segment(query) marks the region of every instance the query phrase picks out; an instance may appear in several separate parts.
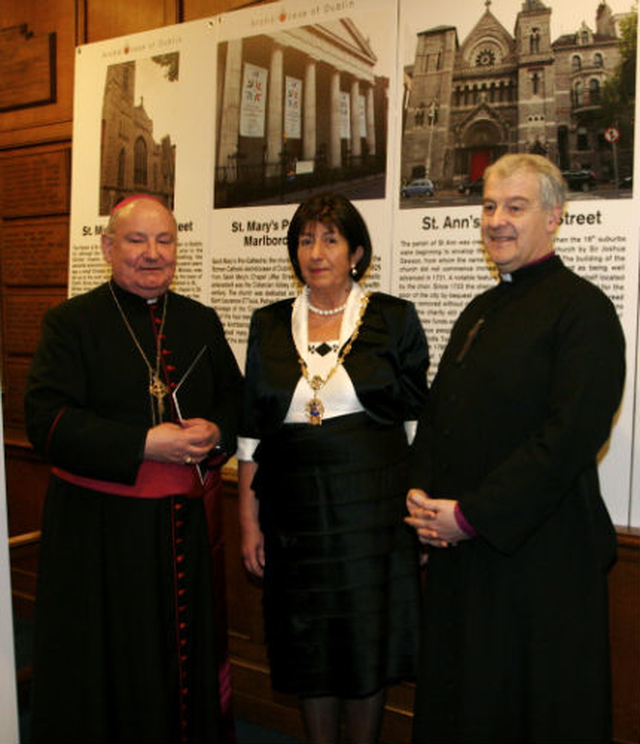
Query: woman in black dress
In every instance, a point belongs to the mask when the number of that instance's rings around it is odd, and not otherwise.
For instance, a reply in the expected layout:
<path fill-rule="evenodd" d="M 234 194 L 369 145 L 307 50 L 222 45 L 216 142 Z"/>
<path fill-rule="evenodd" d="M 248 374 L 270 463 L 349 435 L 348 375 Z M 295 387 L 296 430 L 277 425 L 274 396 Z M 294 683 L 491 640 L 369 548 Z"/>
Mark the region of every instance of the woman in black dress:
<path fill-rule="evenodd" d="M 375 742 L 379 734 L 386 686 L 414 675 L 419 602 L 417 544 L 403 523 L 406 468 L 412 425 L 426 399 L 427 343 L 413 304 L 387 294 L 366 292 L 359 283 L 371 260 L 371 241 L 365 224 L 355 206 L 339 194 L 313 196 L 298 207 L 288 231 L 288 249 L 293 270 L 305 287 L 298 297 L 274 303 L 253 313 L 247 354 L 245 412 L 239 451 L 240 517 L 243 561 L 249 572 L 264 579 L 264 614 L 273 688 L 298 694 L 310 741 L 338 742 L 341 715 L 349 742 Z"/>

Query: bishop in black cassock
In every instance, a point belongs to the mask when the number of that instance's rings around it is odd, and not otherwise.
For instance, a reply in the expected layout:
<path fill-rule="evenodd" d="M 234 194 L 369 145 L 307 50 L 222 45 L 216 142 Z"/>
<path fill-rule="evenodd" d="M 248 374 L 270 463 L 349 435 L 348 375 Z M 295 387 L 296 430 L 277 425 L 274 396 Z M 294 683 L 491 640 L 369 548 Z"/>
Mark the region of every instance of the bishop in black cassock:
<path fill-rule="evenodd" d="M 115 209 L 103 239 L 103 250 L 114 274 L 109 282 L 52 310 L 44 318 L 41 341 L 30 369 L 26 398 L 26 428 L 35 448 L 52 463 L 53 471 L 44 509 L 37 598 L 31 734 L 32 742 L 144 742 L 149 744 L 224 741 L 218 677 L 224 677 L 224 596 L 212 578 L 220 551 L 219 522 L 215 521 L 218 467 L 235 449 L 236 413 L 242 379 L 215 311 L 167 289 L 175 271 L 176 227 L 172 214 L 150 197 L 134 197 Z"/>

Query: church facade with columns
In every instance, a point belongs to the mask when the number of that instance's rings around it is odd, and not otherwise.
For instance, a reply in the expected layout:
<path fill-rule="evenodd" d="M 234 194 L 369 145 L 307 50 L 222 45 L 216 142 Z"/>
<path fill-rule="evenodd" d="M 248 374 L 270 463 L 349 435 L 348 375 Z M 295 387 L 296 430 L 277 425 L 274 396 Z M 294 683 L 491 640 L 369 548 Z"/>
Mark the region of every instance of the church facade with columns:
<path fill-rule="evenodd" d="M 367 177 L 377 177 L 383 190 L 386 155 L 388 108 L 388 78 L 375 75 L 376 54 L 355 23 L 346 19 L 226 41 L 218 46 L 217 139 L 215 179 L 216 207 L 243 205 L 309 184 L 333 184 Z"/>
<path fill-rule="evenodd" d="M 606 125 L 601 118 L 601 93 L 606 80 L 613 75 L 620 59 L 619 19 L 605 2 L 594 3 L 595 28 L 583 22 L 575 32 L 551 39 L 551 8 L 540 0 L 524 0 L 516 18 L 512 35 L 491 11 L 491 0 L 485 0 L 485 10 L 471 31 L 460 44 L 455 26 L 440 26 L 417 33 L 415 62 L 405 69 L 402 156 L 402 177 L 406 180 L 428 175 L 441 189 L 464 189 L 480 178 L 489 164 L 506 152 L 533 152 L 547 156 L 563 170 L 593 170 L 596 182 L 606 183 L 614 177 L 611 146 L 604 136 Z M 619 143 L 625 153 L 624 162 L 632 163 L 633 142 Z"/>

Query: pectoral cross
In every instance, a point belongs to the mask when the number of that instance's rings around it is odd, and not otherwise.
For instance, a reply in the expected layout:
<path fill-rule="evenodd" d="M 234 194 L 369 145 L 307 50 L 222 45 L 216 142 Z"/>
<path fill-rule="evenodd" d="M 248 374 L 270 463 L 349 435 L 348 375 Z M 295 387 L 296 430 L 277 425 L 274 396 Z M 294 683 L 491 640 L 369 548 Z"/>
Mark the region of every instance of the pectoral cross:
<path fill-rule="evenodd" d="M 168 394 L 169 390 L 165 383 L 161 380 L 157 374 L 155 374 L 150 377 L 149 392 L 155 398 L 157 403 L 158 415 L 160 422 L 162 421 L 164 413 L 164 397 Z"/>

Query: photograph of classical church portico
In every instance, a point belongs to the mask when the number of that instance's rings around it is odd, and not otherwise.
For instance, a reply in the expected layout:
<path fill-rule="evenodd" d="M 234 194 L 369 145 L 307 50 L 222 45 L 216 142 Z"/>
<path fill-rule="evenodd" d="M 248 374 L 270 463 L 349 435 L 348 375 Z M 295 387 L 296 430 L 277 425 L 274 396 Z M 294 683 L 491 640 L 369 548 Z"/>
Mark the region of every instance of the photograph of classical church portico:
<path fill-rule="evenodd" d="M 156 196 L 172 210 L 174 206 L 176 147 L 168 130 L 169 124 L 165 124 L 159 137 L 153 134 L 157 124 L 149 113 L 152 103 L 157 103 L 160 108 L 153 107 L 158 113 L 170 98 L 165 89 L 167 85 L 178 84 L 179 54 L 173 53 L 107 66 L 103 98 L 100 150 L 101 159 L 100 176 L 100 215 L 108 215 L 116 203 L 130 195 L 142 191 Z"/>
<path fill-rule="evenodd" d="M 480 197 L 484 168 L 506 152 L 532 152 L 547 156 L 562 169 L 570 190 L 570 198 L 631 196 L 637 14 L 635 10 L 614 13 L 608 3 L 591 0 L 575 9 L 563 1 L 514 0 L 512 16 L 504 20 L 493 14 L 491 0 L 479 0 L 476 24 L 460 40 L 458 25 L 427 25 L 432 15 L 425 9 L 421 19 L 412 19 L 412 26 L 424 29 L 414 33 L 415 55 L 404 68 L 403 130 L 401 160 L 401 207 L 415 206 L 420 190 L 412 184 L 432 184 L 420 204 L 434 204 L 454 195 Z M 562 33 L 554 34 L 554 14 L 563 15 Z M 582 20 L 583 13 L 594 19 L 592 25 Z M 512 33 L 503 25 L 515 19 Z"/>
<path fill-rule="evenodd" d="M 342 19 L 222 42 L 218 47 L 217 133 L 214 207 L 224 207 L 295 202 L 315 188 L 337 188 L 353 198 L 384 198 L 388 121 L 388 77 L 376 73 L 377 57 L 367 36 L 353 19 Z"/>

